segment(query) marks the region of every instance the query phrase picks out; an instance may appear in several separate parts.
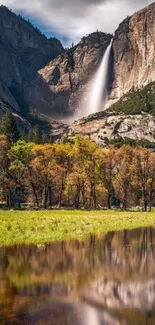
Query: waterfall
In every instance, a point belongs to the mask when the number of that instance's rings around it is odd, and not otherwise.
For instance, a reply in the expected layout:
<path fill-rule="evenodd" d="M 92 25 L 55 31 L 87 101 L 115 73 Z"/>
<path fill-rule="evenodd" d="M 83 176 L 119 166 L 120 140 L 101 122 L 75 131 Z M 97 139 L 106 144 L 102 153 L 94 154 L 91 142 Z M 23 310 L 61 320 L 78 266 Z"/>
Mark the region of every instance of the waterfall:
<path fill-rule="evenodd" d="M 112 39 L 104 54 L 103 58 L 97 72 L 92 80 L 89 88 L 90 96 L 89 95 L 87 114 L 92 114 L 104 110 L 108 98 L 107 87 L 108 78 L 109 62 L 113 39 Z"/>
<path fill-rule="evenodd" d="M 63 118 L 63 122 L 71 124 L 74 120 L 78 120 L 79 119 L 106 109 L 106 105 L 108 98 L 108 93 L 107 88 L 108 78 L 109 66 L 110 56 L 113 40 L 112 38 L 111 41 L 104 54 L 103 58 L 99 67 L 97 71 L 92 79 L 85 87 L 81 101 L 79 101 L 79 105 L 76 110 L 75 114 L 69 118 L 68 117 L 65 121 Z"/>

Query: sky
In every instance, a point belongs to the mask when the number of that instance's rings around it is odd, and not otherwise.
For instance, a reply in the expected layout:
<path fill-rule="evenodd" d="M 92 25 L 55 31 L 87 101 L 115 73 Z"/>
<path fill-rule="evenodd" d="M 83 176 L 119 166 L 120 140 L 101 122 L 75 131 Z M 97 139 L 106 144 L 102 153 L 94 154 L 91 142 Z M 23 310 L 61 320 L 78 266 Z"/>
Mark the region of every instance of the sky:
<path fill-rule="evenodd" d="M 69 46 L 73 43 L 75 44 L 84 36 L 97 30 L 105 32 L 113 33 L 123 19 L 153 2 L 153 0 L 81 0 L 4 0 L 0 0 L 0 4 L 6 5 L 10 9 L 17 13 L 22 14 L 24 18 L 28 19 L 44 33 L 47 37 L 51 37 L 55 36 L 61 40 L 64 46 Z"/>

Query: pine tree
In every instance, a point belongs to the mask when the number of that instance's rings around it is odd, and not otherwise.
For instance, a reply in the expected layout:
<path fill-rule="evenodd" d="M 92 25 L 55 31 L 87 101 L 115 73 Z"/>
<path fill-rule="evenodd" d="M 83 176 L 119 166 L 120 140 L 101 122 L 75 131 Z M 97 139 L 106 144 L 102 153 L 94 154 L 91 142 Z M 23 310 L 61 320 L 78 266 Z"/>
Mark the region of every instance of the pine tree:
<path fill-rule="evenodd" d="M 7 110 L 6 113 L 2 119 L 1 123 L 0 124 L 0 133 L 6 135 L 9 143 L 14 143 L 19 140 L 20 136 L 20 133 L 17 127 L 15 118 L 14 117 L 11 111 L 12 110 Z"/>
<path fill-rule="evenodd" d="M 50 143 L 49 139 L 49 135 L 48 134 L 43 132 L 42 135 L 42 143 L 45 144 Z"/>
<path fill-rule="evenodd" d="M 34 128 L 33 133 L 33 137 L 32 141 L 37 144 L 41 144 L 42 142 L 42 131 L 38 125 Z"/>
<path fill-rule="evenodd" d="M 33 138 L 34 132 L 33 134 L 33 129 L 31 128 L 28 134 L 28 140 L 29 142 L 33 142 Z"/>

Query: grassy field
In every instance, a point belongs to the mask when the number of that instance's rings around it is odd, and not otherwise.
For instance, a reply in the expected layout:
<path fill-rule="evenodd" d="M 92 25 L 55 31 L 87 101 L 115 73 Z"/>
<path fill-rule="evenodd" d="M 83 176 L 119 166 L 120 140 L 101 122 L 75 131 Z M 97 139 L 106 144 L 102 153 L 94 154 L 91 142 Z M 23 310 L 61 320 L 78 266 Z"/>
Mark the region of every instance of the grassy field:
<path fill-rule="evenodd" d="M 155 221 L 155 213 L 128 212 L 110 211 L 66 211 L 60 210 L 58 211 L 37 211 L 33 212 L 29 211 L 0 211 L 0 246 L 16 244 L 42 243 L 60 240 L 73 239 L 82 239 L 91 234 L 101 234 L 110 231 L 117 230 L 138 228 L 139 227 L 152 226 Z"/>

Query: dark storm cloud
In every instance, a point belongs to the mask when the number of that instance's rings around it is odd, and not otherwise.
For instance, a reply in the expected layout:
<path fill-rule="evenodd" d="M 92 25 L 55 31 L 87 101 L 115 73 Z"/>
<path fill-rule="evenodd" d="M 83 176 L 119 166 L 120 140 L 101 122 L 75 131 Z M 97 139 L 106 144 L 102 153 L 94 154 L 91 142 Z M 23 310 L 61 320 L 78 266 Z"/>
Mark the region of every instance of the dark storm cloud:
<path fill-rule="evenodd" d="M 60 37 L 69 39 L 69 44 L 73 41 L 76 42 L 84 35 L 98 29 L 107 32 L 114 32 L 120 22 L 127 16 L 132 14 L 136 11 L 151 3 L 151 0 L 24 0 L 3 0 L 1 3 L 11 8 L 17 12 L 21 12 L 31 19 L 37 21 L 38 26 L 44 26 L 44 30 L 48 35 L 53 31 Z"/>

